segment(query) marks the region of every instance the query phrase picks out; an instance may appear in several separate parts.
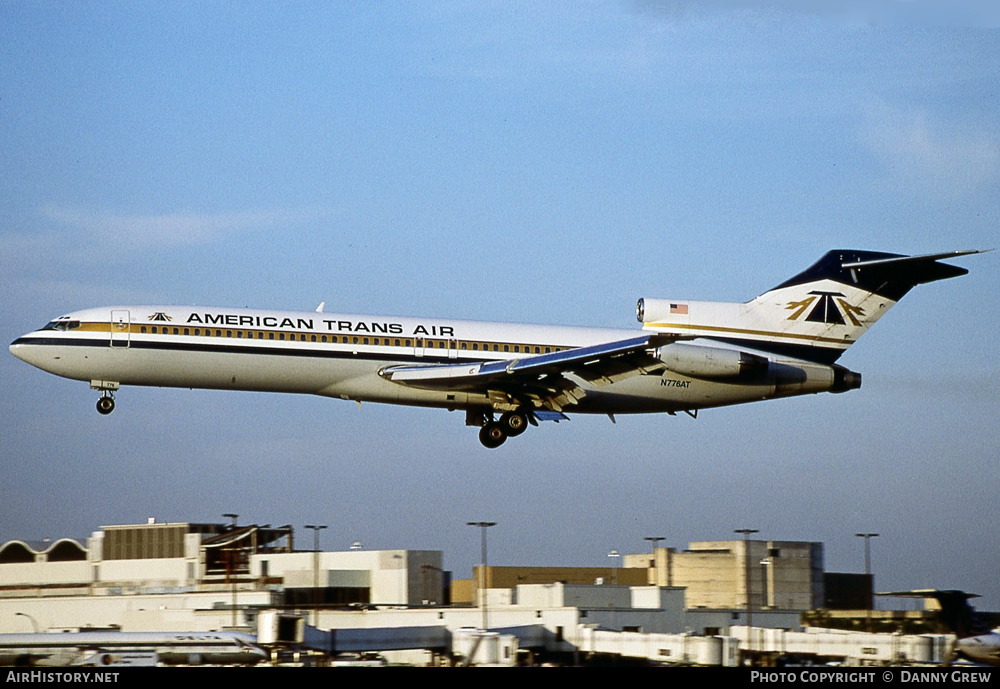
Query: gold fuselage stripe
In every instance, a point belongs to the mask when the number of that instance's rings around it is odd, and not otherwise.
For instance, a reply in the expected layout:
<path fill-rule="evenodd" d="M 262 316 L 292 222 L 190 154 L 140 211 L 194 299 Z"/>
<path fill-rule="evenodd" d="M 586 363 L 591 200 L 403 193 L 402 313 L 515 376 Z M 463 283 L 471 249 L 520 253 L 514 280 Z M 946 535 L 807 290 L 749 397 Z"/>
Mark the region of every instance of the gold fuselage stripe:
<path fill-rule="evenodd" d="M 95 322 L 81 322 L 79 326 L 70 329 L 65 332 L 77 332 L 81 331 L 151 336 L 218 338 L 259 342 L 285 342 L 335 345 L 421 348 L 426 350 L 494 353 L 499 354 L 544 354 L 558 352 L 573 348 L 569 346 L 472 340 L 410 336 L 359 334 L 344 335 L 309 331 L 270 330 L 234 327 L 175 325 Z M 161 331 L 156 333 L 148 332 L 154 327 Z M 195 336 L 194 330 L 201 331 Z M 398 340 L 401 344 L 392 344 Z"/>
<path fill-rule="evenodd" d="M 848 338 L 841 339 L 796 333 L 788 333 L 727 327 L 689 324 L 663 323 L 643 323 L 644 327 L 710 331 L 714 332 L 795 339 L 817 342 L 823 342 L 848 346 L 855 341 Z"/>

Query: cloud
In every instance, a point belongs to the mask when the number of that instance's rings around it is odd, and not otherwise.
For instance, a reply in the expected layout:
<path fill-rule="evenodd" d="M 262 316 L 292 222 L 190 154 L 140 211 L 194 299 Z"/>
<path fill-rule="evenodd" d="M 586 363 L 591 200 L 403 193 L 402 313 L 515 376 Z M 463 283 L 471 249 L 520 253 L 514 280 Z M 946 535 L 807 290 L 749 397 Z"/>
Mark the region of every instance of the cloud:
<path fill-rule="evenodd" d="M 1000 141 L 986 129 L 972 124 L 949 124 L 937 121 L 921 111 L 902 112 L 889 109 L 882 109 L 871 114 L 861 133 L 862 141 L 882 162 L 889 174 L 915 187 L 918 192 L 930 192 L 952 198 L 969 195 L 996 181 L 1000 172 Z"/>
<path fill-rule="evenodd" d="M 117 249 L 150 250 L 197 245 L 214 242 L 232 234 L 270 228 L 295 226 L 328 218 L 332 213 L 328 209 L 310 208 L 291 210 L 269 210 L 220 213 L 179 213 L 155 215 L 131 215 L 52 206 L 40 208 L 40 214 L 46 219 L 65 227 L 83 230 L 94 241 L 113 246 Z"/>

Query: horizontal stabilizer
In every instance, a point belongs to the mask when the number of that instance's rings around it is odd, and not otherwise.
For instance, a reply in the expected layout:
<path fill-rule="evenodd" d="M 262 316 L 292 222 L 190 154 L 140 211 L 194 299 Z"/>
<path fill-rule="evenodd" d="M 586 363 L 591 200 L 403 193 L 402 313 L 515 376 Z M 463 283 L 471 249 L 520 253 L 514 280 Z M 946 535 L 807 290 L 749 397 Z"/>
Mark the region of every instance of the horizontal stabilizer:
<path fill-rule="evenodd" d="M 810 268 L 781 284 L 774 290 L 828 280 L 856 287 L 898 302 L 913 286 L 968 274 L 967 269 L 939 262 L 938 260 L 985 252 L 990 250 L 967 250 L 915 256 L 860 250 L 835 250 L 829 252 Z"/>
<path fill-rule="evenodd" d="M 868 260 L 842 264 L 842 268 L 854 268 L 870 266 L 924 262 L 941 260 L 955 257 L 992 251 L 992 249 L 985 250 L 965 250 L 915 256 L 901 256 L 894 258 L 878 259 Z"/>

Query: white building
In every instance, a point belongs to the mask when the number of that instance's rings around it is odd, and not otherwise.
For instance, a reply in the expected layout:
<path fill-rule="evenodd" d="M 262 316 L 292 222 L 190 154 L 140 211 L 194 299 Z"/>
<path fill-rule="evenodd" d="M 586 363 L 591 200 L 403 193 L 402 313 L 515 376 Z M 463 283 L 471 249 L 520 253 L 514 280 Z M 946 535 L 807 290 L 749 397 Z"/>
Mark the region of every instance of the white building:
<path fill-rule="evenodd" d="M 0 632 L 10 632 L 88 627 L 116 627 L 126 631 L 211 629 L 251 626 L 255 610 L 269 607 L 308 609 L 320 606 L 433 604 L 443 602 L 443 559 L 441 551 L 363 551 L 330 552 L 294 551 L 291 527 L 232 526 L 209 524 L 153 523 L 103 527 L 82 544 L 68 538 L 42 544 L 16 540 L 0 545 Z"/>

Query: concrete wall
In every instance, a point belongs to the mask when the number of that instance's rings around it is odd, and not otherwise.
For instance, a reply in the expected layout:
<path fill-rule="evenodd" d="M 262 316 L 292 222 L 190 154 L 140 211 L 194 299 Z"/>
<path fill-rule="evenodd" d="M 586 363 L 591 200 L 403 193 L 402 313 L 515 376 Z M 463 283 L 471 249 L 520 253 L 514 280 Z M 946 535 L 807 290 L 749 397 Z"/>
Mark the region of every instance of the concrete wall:
<path fill-rule="evenodd" d="M 232 591 L 215 592 L 136 595 L 51 596 L 39 598 L 0 598 L 0 633 L 33 632 L 32 617 L 37 623 L 40 632 L 74 630 L 84 627 L 108 627 L 119 625 L 122 631 L 209 631 L 222 629 L 232 625 L 231 605 L 233 600 Z M 237 606 L 269 607 L 278 603 L 268 591 L 237 591 Z M 241 612 L 237 616 L 237 624 L 242 625 L 246 621 Z"/>
<path fill-rule="evenodd" d="M 371 551 L 358 550 L 339 552 L 307 552 L 262 554 L 251 557 L 250 570 L 253 577 L 262 577 L 266 561 L 267 577 L 282 577 L 286 586 L 297 587 L 312 587 L 318 563 L 320 586 L 370 587 L 370 603 L 375 604 L 419 604 L 425 602 L 440 602 L 443 572 L 443 554 L 439 551 L 409 551 L 405 550 Z"/>

